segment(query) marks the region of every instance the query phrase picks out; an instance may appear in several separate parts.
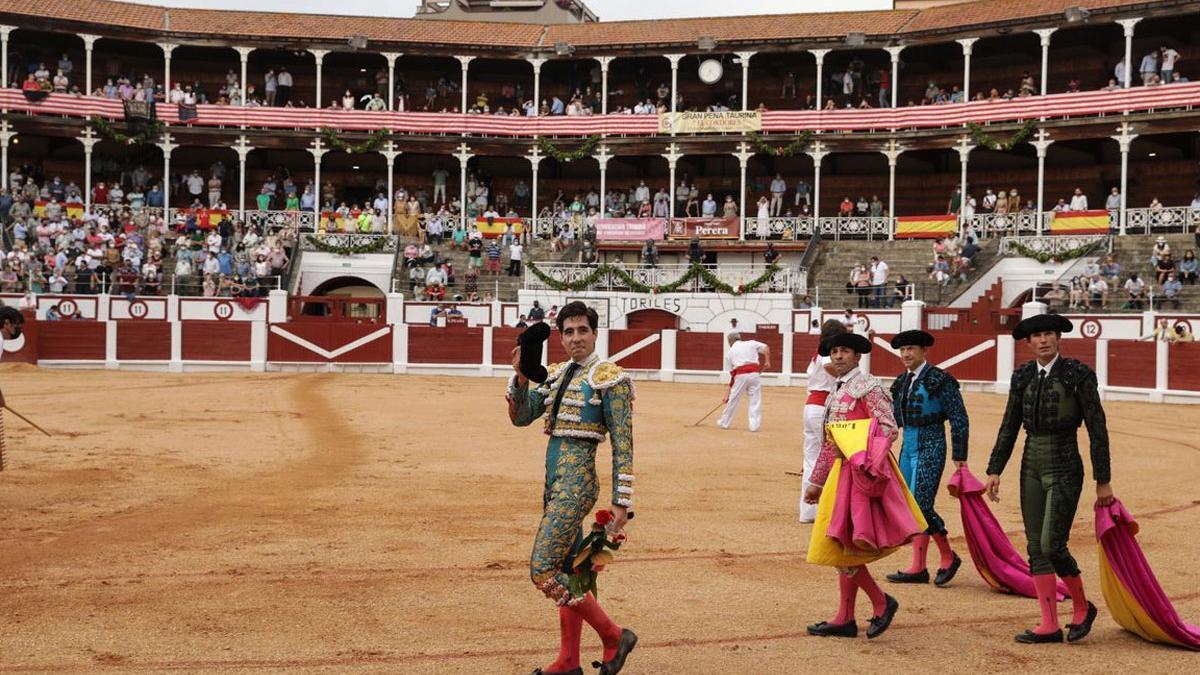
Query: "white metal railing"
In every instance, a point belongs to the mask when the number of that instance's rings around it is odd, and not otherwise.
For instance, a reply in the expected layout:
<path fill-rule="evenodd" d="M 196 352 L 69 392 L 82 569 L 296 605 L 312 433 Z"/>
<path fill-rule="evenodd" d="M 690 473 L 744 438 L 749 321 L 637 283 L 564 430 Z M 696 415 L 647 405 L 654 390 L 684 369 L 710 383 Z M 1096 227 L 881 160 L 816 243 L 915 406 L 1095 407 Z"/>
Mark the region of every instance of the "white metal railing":
<path fill-rule="evenodd" d="M 325 233 L 321 234 L 304 235 L 300 239 L 300 246 L 302 251 L 317 251 L 321 250 L 313 242 L 310 237 L 326 245 L 341 248 L 351 248 L 374 245 L 378 240 L 385 240 L 378 250 L 372 250 L 372 253 L 396 254 L 398 244 L 398 239 L 396 235 L 357 233 Z"/>
<path fill-rule="evenodd" d="M 742 219 L 742 239 L 747 240 L 778 239 L 785 240 L 807 239 L 813 235 L 814 219 L 810 217 L 773 217 L 766 219 L 765 236 L 760 225 L 760 218 L 749 216 Z"/>
<path fill-rule="evenodd" d="M 1086 246 L 1095 246 L 1107 252 L 1111 250 L 1111 236 L 1102 234 L 1090 235 L 1054 235 L 1032 236 L 1006 236 L 1001 239 L 999 251 L 1001 255 L 1021 255 L 1018 246 L 1036 253 L 1059 254 Z"/>
<path fill-rule="evenodd" d="M 1026 233 L 1036 233 L 1038 229 L 1038 213 L 1031 211 L 1019 211 L 1021 212 L 999 214 L 993 213 L 975 214 L 968 219 L 968 226 L 981 236 L 1019 236 Z"/>
<path fill-rule="evenodd" d="M 1196 224 L 1200 222 L 1200 210 L 1195 210 L 1189 206 L 1166 207 L 1127 209 L 1126 233 L 1174 232 L 1187 233 L 1193 230 Z M 1110 211 L 1110 217 L 1115 228 L 1119 228 L 1119 211 Z"/>
<path fill-rule="evenodd" d="M 821 217 L 818 221 L 818 233 L 823 237 L 831 238 L 835 240 L 846 239 L 887 239 L 893 230 L 893 217 L 853 216 L 849 217 Z"/>
<path fill-rule="evenodd" d="M 243 213 L 245 223 L 249 226 L 261 227 L 260 231 L 269 232 L 287 228 L 295 230 L 311 232 L 317 230 L 318 214 L 312 211 L 272 211 L 247 210 Z"/>
<path fill-rule="evenodd" d="M 653 288 L 673 283 L 689 272 L 690 264 L 651 267 L 630 265 L 622 268 L 635 283 Z M 557 284 L 576 284 L 595 274 L 596 266 L 580 263 L 544 263 L 537 263 L 537 270 Z M 755 280 L 766 272 L 762 265 L 723 265 L 706 268 L 720 281 L 735 288 Z M 779 292 L 804 293 L 806 284 L 806 275 L 803 271 L 788 267 L 783 267 L 759 288 L 759 292 Z M 629 283 L 615 272 L 607 272 L 600 275 L 586 290 L 629 290 Z M 553 289 L 552 285 L 543 282 L 540 277 L 527 267 L 524 276 L 524 289 Z M 681 291 L 713 290 L 711 286 L 698 276 L 684 286 Z"/>

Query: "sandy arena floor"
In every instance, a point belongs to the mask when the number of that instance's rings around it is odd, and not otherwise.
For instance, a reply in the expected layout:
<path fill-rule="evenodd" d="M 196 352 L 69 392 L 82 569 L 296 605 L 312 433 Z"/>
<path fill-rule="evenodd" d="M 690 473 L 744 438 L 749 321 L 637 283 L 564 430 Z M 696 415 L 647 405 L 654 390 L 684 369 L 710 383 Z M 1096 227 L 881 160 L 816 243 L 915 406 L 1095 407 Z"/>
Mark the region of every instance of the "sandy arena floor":
<path fill-rule="evenodd" d="M 508 425 L 499 379 L 326 375 L 155 374 L 45 371 L 9 364 L 0 375 L 9 404 L 63 435 L 46 439 L 6 414 L 9 468 L 0 477 L 0 672 L 164 671 L 168 670 L 423 673 L 526 673 L 556 654 L 557 614 L 527 580 L 527 556 L 540 507 L 544 435 Z M 1102 615 L 1092 636 L 1083 645 L 1021 646 L 1011 640 L 1036 617 L 1035 602 L 991 593 L 968 562 L 951 588 L 890 586 L 902 607 L 891 630 L 881 640 L 825 640 L 804 636 L 804 625 L 830 615 L 835 599 L 833 574 L 803 563 L 809 528 L 795 522 L 800 479 L 784 474 L 801 466 L 799 416 L 804 390 L 766 390 L 763 432 L 751 435 L 741 415 L 734 430 L 688 426 L 720 399 L 720 387 L 639 383 L 635 441 L 637 512 L 628 545 L 600 580 L 601 599 L 616 619 L 638 631 L 642 640 L 625 673 L 723 673 L 980 671 L 985 672 L 1195 672 L 1197 655 L 1144 642 L 1120 630 L 1107 616 L 1099 592 L 1090 502 L 1081 508 L 1072 544 Z M 1107 406 L 1114 451 L 1114 487 L 1143 525 L 1142 545 L 1185 618 L 1200 619 L 1200 591 L 1195 582 L 1196 529 L 1200 522 L 1200 447 L 1189 441 L 1200 426 L 1195 408 L 1112 402 Z M 966 399 L 973 423 L 971 467 L 981 475 L 1004 402 L 999 397 L 975 394 Z M 1020 546 L 1015 461 L 1007 473 L 999 515 Z M 941 510 L 958 536 L 957 502 L 942 494 Z M 584 664 L 599 655 L 598 640 L 585 627 Z M 874 567 L 879 576 L 907 563 L 906 551 Z M 604 445 L 601 476 L 609 475 Z M 860 598 L 860 622 L 870 606 Z"/>

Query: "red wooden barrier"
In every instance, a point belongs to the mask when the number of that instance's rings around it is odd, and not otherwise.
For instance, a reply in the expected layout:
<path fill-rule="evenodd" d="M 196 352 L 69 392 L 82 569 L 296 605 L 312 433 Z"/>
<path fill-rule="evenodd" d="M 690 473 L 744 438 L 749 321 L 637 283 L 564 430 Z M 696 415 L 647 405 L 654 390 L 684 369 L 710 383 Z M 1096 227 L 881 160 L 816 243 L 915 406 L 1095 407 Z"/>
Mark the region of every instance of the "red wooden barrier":
<path fill-rule="evenodd" d="M 248 362 L 251 357 L 251 323 L 240 321 L 183 321 L 181 325 L 181 358 L 185 361 L 229 361 Z"/>
<path fill-rule="evenodd" d="M 171 324 L 165 321 L 149 321 L 127 320 L 117 322 L 116 356 L 118 360 L 155 360 L 168 361 L 171 357 Z"/>
<path fill-rule="evenodd" d="M 103 361 L 106 357 L 106 326 L 103 322 L 87 321 L 48 321 L 39 323 L 38 350 L 38 360 L 92 360 Z"/>
<path fill-rule="evenodd" d="M 385 324 L 351 323 L 306 320 L 275 325 L 271 327 L 280 329 L 327 352 L 335 352 L 359 339 L 384 329 L 385 333 L 370 341 L 353 349 L 330 357 L 325 354 L 291 341 L 272 330 L 268 330 L 268 360 L 275 362 L 356 363 L 392 363 L 392 351 L 391 328 Z"/>
<path fill-rule="evenodd" d="M 704 333 L 685 331 L 680 331 L 677 335 L 677 353 L 676 366 L 678 370 L 689 370 L 718 371 L 723 370 L 725 343 L 724 335 L 720 333 Z"/>
<path fill-rule="evenodd" d="M 992 335 L 980 335 L 949 331 L 939 331 L 934 333 L 936 343 L 927 351 L 927 358 L 930 363 L 938 365 L 962 353 L 995 339 Z M 945 368 L 955 378 L 965 381 L 994 381 L 996 374 L 996 349 L 994 345 L 981 352 Z M 903 373 L 904 367 L 900 358 L 875 343 L 872 355 L 872 374 L 881 377 L 895 377 Z M 878 336 L 890 342 L 892 335 Z"/>
<path fill-rule="evenodd" d="M 517 347 L 517 337 L 526 329 L 507 327 L 494 327 L 492 334 L 492 365 L 510 365 L 512 360 L 511 351 Z M 557 333 L 552 331 L 550 340 L 558 339 Z"/>
<path fill-rule="evenodd" d="M 805 374 L 813 355 L 816 354 L 819 344 L 819 335 L 803 333 L 793 333 L 793 340 L 792 363 L 792 371 L 794 374 L 801 375 Z"/>
<path fill-rule="evenodd" d="M 1108 384 L 1112 386 L 1154 388 L 1156 383 L 1156 344 L 1152 342 L 1120 340 L 1109 341 L 1108 351 Z"/>
<path fill-rule="evenodd" d="M 616 362 L 620 366 L 624 368 L 637 369 L 660 370 L 662 361 L 662 341 L 660 339 Z M 609 339 L 608 354 L 613 355 L 652 335 L 657 335 L 661 332 L 657 329 L 624 329 L 609 331 Z"/>
<path fill-rule="evenodd" d="M 459 325 L 446 327 L 414 326 L 408 327 L 408 362 L 416 364 L 481 364 L 483 359 L 483 329 Z"/>
<path fill-rule="evenodd" d="M 1200 391 L 1200 343 L 1181 343 L 1169 345 L 1168 388 L 1178 390 Z"/>

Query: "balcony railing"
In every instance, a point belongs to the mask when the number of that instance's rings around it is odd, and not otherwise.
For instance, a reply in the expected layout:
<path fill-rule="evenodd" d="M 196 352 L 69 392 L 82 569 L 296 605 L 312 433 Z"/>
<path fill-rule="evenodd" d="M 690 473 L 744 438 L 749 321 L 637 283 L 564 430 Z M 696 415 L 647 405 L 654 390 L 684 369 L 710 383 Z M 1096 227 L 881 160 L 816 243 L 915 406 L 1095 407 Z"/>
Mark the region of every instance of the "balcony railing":
<path fill-rule="evenodd" d="M 673 283 L 688 273 L 692 266 L 685 264 L 651 267 L 630 265 L 622 268 L 636 283 L 647 287 L 654 288 Z M 578 263 L 545 263 L 537 263 L 537 270 L 557 284 L 576 284 L 590 277 L 597 270 L 596 266 Z M 718 280 L 735 288 L 758 279 L 766 271 L 762 265 L 722 265 L 707 268 Z M 756 291 L 798 293 L 805 292 L 807 274 L 803 271 L 784 266 Z M 600 290 L 611 291 L 630 290 L 627 281 L 615 272 L 604 272 L 585 290 Z M 540 276 L 527 268 L 524 278 L 524 287 L 528 289 L 552 289 L 553 285 L 545 283 Z M 693 291 L 713 291 L 711 286 L 698 276 L 679 290 L 686 292 Z"/>
<path fill-rule="evenodd" d="M 1189 206 L 1127 209 L 1126 234 L 1172 233 L 1173 232 L 1186 233 L 1194 231 L 1196 224 L 1200 222 L 1200 210 L 1196 210 Z M 1115 228 L 1119 227 L 1119 212 L 1111 211 L 1111 218 Z"/>
<path fill-rule="evenodd" d="M 1200 82 L 1104 91 L 1067 93 L 999 101 L 982 101 L 902 108 L 770 111 L 762 113 L 763 133 L 794 133 L 800 130 L 839 131 L 941 128 L 972 123 L 1001 123 L 1035 119 L 1072 118 L 1123 112 L 1138 112 L 1165 109 L 1187 109 L 1200 103 Z M 255 107 L 202 104 L 197 106 L 198 117 L 187 122 L 187 126 L 209 127 L 303 129 L 331 128 L 346 131 L 372 131 L 381 129 L 408 134 L 506 136 L 586 136 L 594 134 L 659 135 L 659 116 L 618 114 L 587 116 L 519 117 L 450 113 L 425 113 Z M 17 88 L 0 90 L 0 107 L 17 112 L 81 118 L 96 116 L 112 119 L 123 119 L 122 101 L 99 97 L 52 93 L 39 101 L 29 101 Z M 158 117 L 169 124 L 179 124 L 177 106 L 159 105 Z"/>
<path fill-rule="evenodd" d="M 394 235 L 357 233 L 327 233 L 302 236 L 300 240 L 301 251 L 321 251 L 318 245 L 313 243 L 310 237 L 325 245 L 343 249 L 371 247 L 371 253 L 396 254 L 399 239 Z M 382 244 L 378 244 L 379 248 L 374 248 L 380 240 L 384 240 Z"/>

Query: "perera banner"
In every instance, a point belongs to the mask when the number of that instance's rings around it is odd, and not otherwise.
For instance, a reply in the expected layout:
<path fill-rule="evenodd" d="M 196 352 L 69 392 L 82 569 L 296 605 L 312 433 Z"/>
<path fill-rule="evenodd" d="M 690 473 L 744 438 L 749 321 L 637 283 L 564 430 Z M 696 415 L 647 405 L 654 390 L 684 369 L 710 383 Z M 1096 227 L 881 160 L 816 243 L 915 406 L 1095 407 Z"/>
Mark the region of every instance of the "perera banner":
<path fill-rule="evenodd" d="M 659 133 L 709 133 L 730 132 L 741 133 L 762 131 L 762 116 L 760 111 L 729 111 L 725 112 L 697 112 L 665 113 L 659 114 Z"/>
<path fill-rule="evenodd" d="M 703 239 L 738 239 L 740 235 L 739 219 L 735 217 L 727 217 L 725 218 L 677 218 L 671 220 L 667 236 L 669 240 L 690 239 L 694 234 Z"/>

